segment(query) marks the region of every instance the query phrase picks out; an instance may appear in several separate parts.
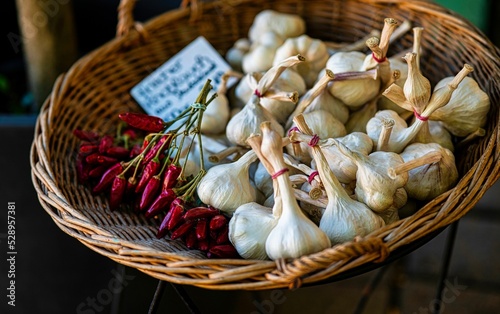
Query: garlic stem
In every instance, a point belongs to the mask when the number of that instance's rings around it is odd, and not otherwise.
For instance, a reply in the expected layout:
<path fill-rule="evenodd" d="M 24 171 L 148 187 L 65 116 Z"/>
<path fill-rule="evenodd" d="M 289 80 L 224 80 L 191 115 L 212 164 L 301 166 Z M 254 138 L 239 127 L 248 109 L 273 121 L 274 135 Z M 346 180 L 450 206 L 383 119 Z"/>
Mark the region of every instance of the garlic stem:
<path fill-rule="evenodd" d="M 298 92 L 297 91 L 291 92 L 278 91 L 271 88 L 263 95 L 262 96 L 269 99 L 274 99 L 272 100 L 291 102 L 295 104 L 298 102 L 299 98 Z"/>
<path fill-rule="evenodd" d="M 326 207 L 328 203 L 328 199 L 323 197 L 322 198 L 314 199 L 310 198 L 309 194 L 306 192 L 299 189 L 294 189 L 294 195 L 297 200 L 319 207 L 324 208 Z"/>
<path fill-rule="evenodd" d="M 379 37 L 380 35 L 380 31 L 376 30 L 372 30 L 371 32 L 362 38 L 352 43 L 347 44 L 345 43 L 325 42 L 328 48 L 332 49 L 336 52 L 345 51 L 343 52 L 354 51 L 360 51 L 364 49 L 366 40 L 371 37 Z"/>
<path fill-rule="evenodd" d="M 210 155 L 208 158 L 209 161 L 213 163 L 218 163 L 231 155 L 238 152 L 242 152 L 243 150 L 241 147 L 237 146 L 232 146 L 223 150 L 216 154 Z"/>
<path fill-rule="evenodd" d="M 322 93 L 324 92 L 330 81 L 334 80 L 335 76 L 332 70 L 326 69 L 324 74 L 318 81 L 302 98 L 300 102 L 292 113 L 289 117 L 285 128 L 289 128 L 292 124 L 293 117 L 299 114 L 304 112 L 307 107 Z"/>
<path fill-rule="evenodd" d="M 389 118 L 382 120 L 382 123 L 383 127 L 378 139 L 377 146 L 377 151 L 388 151 L 389 147 L 389 141 L 395 122 L 393 119 L 387 119 Z"/>
<path fill-rule="evenodd" d="M 227 92 L 227 84 L 229 79 L 233 77 L 239 79 L 243 78 L 243 74 L 235 71 L 229 70 L 228 69 L 221 77 L 221 82 L 218 88 L 217 93 L 217 94 L 221 95 L 225 95 Z"/>
<path fill-rule="evenodd" d="M 422 27 L 414 27 L 413 30 L 414 37 L 413 46 L 413 50 L 412 52 L 416 54 L 416 64 L 418 69 L 420 70 L 420 65 L 421 45 L 421 35 L 424 28 Z"/>
<path fill-rule="evenodd" d="M 384 54 L 383 50 L 379 47 L 380 42 L 379 38 L 375 37 L 371 37 L 373 38 L 369 38 L 366 42 L 367 47 L 370 49 L 377 59 L 383 59 L 384 55 L 382 54 Z"/>
<path fill-rule="evenodd" d="M 261 151 L 262 138 L 261 135 L 254 134 L 249 137 L 248 138 L 246 142 L 252 149 L 255 153 L 269 174 L 271 174 L 275 173 L 274 167 L 272 166 L 264 156 Z"/>
<path fill-rule="evenodd" d="M 257 90 L 259 91 L 261 95 L 264 95 L 267 91 L 274 83 L 279 77 L 286 69 L 306 60 L 304 57 L 299 54 L 298 55 L 287 58 L 276 65 L 267 71 L 258 82 Z"/>
<path fill-rule="evenodd" d="M 283 158 L 285 163 L 290 166 L 304 173 L 305 175 L 309 176 L 316 171 L 305 164 L 299 163 L 296 162 L 290 155 L 284 154 Z M 313 180 L 318 183 L 321 183 L 319 176 L 315 176 Z"/>
<path fill-rule="evenodd" d="M 386 56 L 390 42 L 390 38 L 396 28 L 398 24 L 396 20 L 392 18 L 385 18 L 384 21 L 384 26 L 381 33 L 380 43 L 379 46 L 383 53 L 382 54 L 382 59 Z"/>
<path fill-rule="evenodd" d="M 389 43 L 393 43 L 394 41 L 398 39 L 411 29 L 411 22 L 408 20 L 404 20 L 393 32 L 391 35 L 389 42 Z"/>
<path fill-rule="evenodd" d="M 394 179 L 399 175 L 406 172 L 424 165 L 435 163 L 440 161 L 444 157 L 440 151 L 434 151 L 426 154 L 422 156 L 403 163 L 394 167 L 388 168 L 387 173 L 390 178 Z"/>
<path fill-rule="evenodd" d="M 404 58 L 408 65 L 408 77 L 405 83 L 403 88 L 404 94 L 407 100 L 412 104 L 413 110 L 420 114 L 424 111 L 430 99 L 432 91 L 430 81 L 426 77 L 422 75 L 417 65 L 417 58 L 418 54 L 414 53 L 407 53 Z"/>

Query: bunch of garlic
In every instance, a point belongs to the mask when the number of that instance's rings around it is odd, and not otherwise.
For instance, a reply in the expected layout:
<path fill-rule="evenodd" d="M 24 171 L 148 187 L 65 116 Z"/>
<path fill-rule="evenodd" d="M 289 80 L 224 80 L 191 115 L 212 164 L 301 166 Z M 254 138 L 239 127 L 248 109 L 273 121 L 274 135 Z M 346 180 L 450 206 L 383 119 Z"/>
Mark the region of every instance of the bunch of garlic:
<path fill-rule="evenodd" d="M 384 225 L 384 221 L 363 203 L 351 199 L 344 190 L 340 183 L 331 171 L 327 161 L 320 147 L 314 145 L 312 151 L 319 173 L 328 197 L 328 203 L 321 219 L 319 227 L 327 234 L 332 244 L 336 244 L 351 241 L 357 236 L 364 236 Z M 297 115 L 294 120 L 300 131 L 308 135 L 313 134 L 302 115 Z"/>

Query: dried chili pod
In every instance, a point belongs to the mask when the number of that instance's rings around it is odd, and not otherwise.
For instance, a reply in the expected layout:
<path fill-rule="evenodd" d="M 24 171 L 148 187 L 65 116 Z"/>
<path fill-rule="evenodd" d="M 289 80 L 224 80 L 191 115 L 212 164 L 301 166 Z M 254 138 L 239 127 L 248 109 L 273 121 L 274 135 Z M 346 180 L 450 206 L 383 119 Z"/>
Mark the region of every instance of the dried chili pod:
<path fill-rule="evenodd" d="M 73 135 L 74 135 L 81 140 L 91 142 L 96 142 L 99 140 L 100 136 L 98 133 L 91 131 L 86 131 L 78 129 L 74 129 L 76 130 L 73 130 Z"/>
<path fill-rule="evenodd" d="M 102 176 L 100 180 L 97 185 L 93 188 L 93 193 L 97 194 L 103 192 L 111 186 L 113 181 L 116 176 L 120 174 L 123 170 L 124 169 L 122 163 L 118 162 L 110 167 Z"/>
<path fill-rule="evenodd" d="M 157 174 L 158 170 L 159 170 L 161 165 L 159 159 L 155 158 L 149 162 L 145 167 L 143 171 L 140 179 L 135 191 L 137 193 L 142 193 L 144 189 L 151 178 L 152 177 Z"/>
<path fill-rule="evenodd" d="M 130 156 L 130 150 L 120 146 L 115 146 L 108 148 L 105 153 L 109 156 L 112 157 L 122 159 L 124 159 Z"/>
<path fill-rule="evenodd" d="M 210 220 L 210 225 L 209 223 L 210 230 L 218 230 L 224 226 L 225 225 L 227 225 L 227 219 L 224 215 L 220 214 L 213 216 Z"/>
<path fill-rule="evenodd" d="M 209 243 L 207 239 L 200 240 L 199 238 L 198 243 L 198 249 L 202 251 L 208 251 L 209 249 Z"/>
<path fill-rule="evenodd" d="M 98 146 L 93 144 L 85 143 L 80 145 L 79 150 L 80 155 L 85 156 L 87 156 L 91 154 L 99 152 L 98 151 Z"/>
<path fill-rule="evenodd" d="M 116 158 L 102 155 L 99 155 L 97 158 L 97 162 L 100 164 L 107 164 L 107 165 L 116 163 L 118 160 Z"/>
<path fill-rule="evenodd" d="M 193 220 L 205 218 L 210 218 L 218 214 L 219 212 L 218 210 L 205 207 L 197 207 L 189 210 L 185 213 L 183 218 L 186 220 Z"/>
<path fill-rule="evenodd" d="M 122 201 L 125 194 L 127 184 L 127 180 L 124 176 L 120 174 L 115 177 L 112 184 L 110 193 L 109 202 L 110 209 L 113 210 L 118 209 Z"/>
<path fill-rule="evenodd" d="M 161 176 L 159 175 L 154 175 L 148 182 L 142 194 L 140 204 L 140 210 L 142 211 L 149 207 L 150 205 L 153 201 L 158 195 L 160 190 L 161 184 Z"/>
<path fill-rule="evenodd" d="M 173 188 L 176 184 L 179 176 L 183 168 L 174 164 L 170 164 L 167 168 L 163 182 L 162 189 L 169 189 Z"/>
<path fill-rule="evenodd" d="M 114 138 L 110 135 L 105 135 L 100 139 L 98 147 L 99 153 L 103 154 L 104 153 L 110 148 L 114 145 L 113 144 Z"/>
<path fill-rule="evenodd" d="M 219 232 L 219 233 L 216 239 L 216 244 L 221 245 L 219 244 L 224 244 L 229 243 L 228 230 L 228 225 L 225 225 Z"/>
<path fill-rule="evenodd" d="M 129 128 L 125 130 L 124 130 L 122 134 L 122 136 L 125 140 L 125 138 L 128 140 L 133 140 L 137 139 L 138 135 L 136 131 L 133 129 Z"/>
<path fill-rule="evenodd" d="M 228 244 L 223 244 L 221 245 L 216 245 L 210 248 L 208 252 L 207 253 L 207 257 L 212 258 L 216 257 L 217 258 L 235 258 L 239 257 L 239 256 L 236 250 L 232 245 Z"/>
<path fill-rule="evenodd" d="M 109 167 L 108 165 L 99 165 L 99 166 L 92 168 L 88 173 L 89 177 L 94 178 L 100 178 Z"/>
<path fill-rule="evenodd" d="M 165 126 L 164 122 L 161 118 L 141 113 L 128 112 L 119 114 L 119 118 L 125 122 L 129 125 L 137 129 L 149 132 L 156 133 L 164 130 Z"/>
<path fill-rule="evenodd" d="M 170 206 L 172 202 L 176 197 L 175 191 L 171 189 L 167 190 L 163 190 L 153 202 L 145 214 L 147 218 L 153 217 L 154 216 L 164 210 L 170 208 Z M 168 216 L 170 212 L 166 214 Z"/>
<path fill-rule="evenodd" d="M 183 202 L 181 199 L 177 198 L 171 203 L 172 210 L 172 214 L 170 219 L 167 224 L 168 231 L 169 230 L 173 230 L 177 225 L 183 221 L 184 221 L 183 217 L 184 211 L 184 207 Z"/>
<path fill-rule="evenodd" d="M 187 248 L 192 249 L 193 249 L 197 248 L 198 242 L 197 236 L 195 232 L 192 230 L 188 232 L 185 237 L 185 241 Z"/>
<path fill-rule="evenodd" d="M 89 173 L 92 169 L 88 163 L 87 164 L 83 157 L 78 156 L 76 160 L 76 165 L 77 179 L 79 183 L 83 183 L 89 180 Z"/>
<path fill-rule="evenodd" d="M 130 151 L 129 158 L 133 158 L 137 156 L 141 153 L 142 149 L 141 145 L 137 144 L 135 144 Z"/>
<path fill-rule="evenodd" d="M 195 231 L 198 240 L 203 240 L 207 238 L 208 232 L 208 220 L 200 220 L 197 222 L 196 229 L 196 233 Z"/>
<path fill-rule="evenodd" d="M 99 159 L 100 153 L 96 152 L 95 152 L 91 154 L 90 154 L 85 157 L 85 161 L 89 164 L 91 165 L 95 165 L 99 164 L 98 157 Z"/>
<path fill-rule="evenodd" d="M 196 222 L 190 221 L 186 221 L 173 231 L 170 238 L 173 240 L 174 240 L 183 236 L 189 232 L 193 227 L 195 223 Z"/>
<path fill-rule="evenodd" d="M 164 134 L 158 141 L 146 154 L 143 161 L 144 165 L 150 161 L 155 158 L 158 153 L 159 150 L 170 145 L 170 142 L 172 138 L 171 134 Z"/>

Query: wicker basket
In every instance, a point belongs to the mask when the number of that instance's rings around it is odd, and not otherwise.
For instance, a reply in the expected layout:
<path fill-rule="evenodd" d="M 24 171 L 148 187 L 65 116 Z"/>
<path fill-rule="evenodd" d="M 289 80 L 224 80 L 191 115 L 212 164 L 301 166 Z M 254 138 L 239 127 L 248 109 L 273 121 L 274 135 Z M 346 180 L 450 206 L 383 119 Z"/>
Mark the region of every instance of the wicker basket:
<path fill-rule="evenodd" d="M 121 0 L 117 38 L 82 58 L 67 72 L 59 77 L 38 118 L 31 154 L 32 179 L 42 206 L 62 230 L 93 250 L 119 263 L 135 268 L 158 279 L 212 289 L 270 289 L 316 283 L 361 266 L 383 261 L 392 252 L 431 234 L 464 216 L 500 176 L 499 116 L 500 100 L 500 51 L 473 25 L 440 6 L 423 1 L 369 0 L 340 0 L 318 1 L 292 0 L 232 0 L 198 3 L 165 13 L 142 25 L 133 24 L 132 11 L 135 1 Z M 443 77 L 456 74 L 466 62 L 476 69 L 471 75 L 488 94 L 492 104 L 484 137 L 475 140 L 455 153 L 461 179 L 454 189 L 429 202 L 414 215 L 387 226 L 363 238 L 294 260 L 264 261 L 233 259 L 207 259 L 200 252 L 188 250 L 181 242 L 155 238 L 158 222 L 126 211 L 110 211 L 104 198 L 93 196 L 90 190 L 77 184 L 74 166 L 79 141 L 71 134 L 74 128 L 112 132 L 118 121 L 117 113 L 140 109 L 128 93 L 133 86 L 198 36 L 203 35 L 223 54 L 238 38 L 245 37 L 255 15 L 264 8 L 298 14 L 305 18 L 309 36 L 337 42 L 352 42 L 363 37 L 372 29 L 381 29 L 384 17 L 392 17 L 399 21 L 408 20 L 415 26 L 425 27 L 421 44 L 426 53 L 422 63 L 424 75 L 434 84 Z M 390 55 L 411 47 L 413 35 L 407 34 L 391 46 Z"/>

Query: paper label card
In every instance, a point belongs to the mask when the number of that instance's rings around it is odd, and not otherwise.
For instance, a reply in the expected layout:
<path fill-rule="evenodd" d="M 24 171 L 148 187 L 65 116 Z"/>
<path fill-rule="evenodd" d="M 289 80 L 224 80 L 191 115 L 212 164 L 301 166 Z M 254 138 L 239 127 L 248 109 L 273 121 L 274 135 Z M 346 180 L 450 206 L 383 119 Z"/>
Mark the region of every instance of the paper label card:
<path fill-rule="evenodd" d="M 210 79 L 214 91 L 220 85 L 221 77 L 230 67 L 222 57 L 204 37 L 200 36 L 144 79 L 131 90 L 131 94 L 147 114 L 160 117 L 166 121 L 173 119 L 195 101 L 207 79 Z"/>

